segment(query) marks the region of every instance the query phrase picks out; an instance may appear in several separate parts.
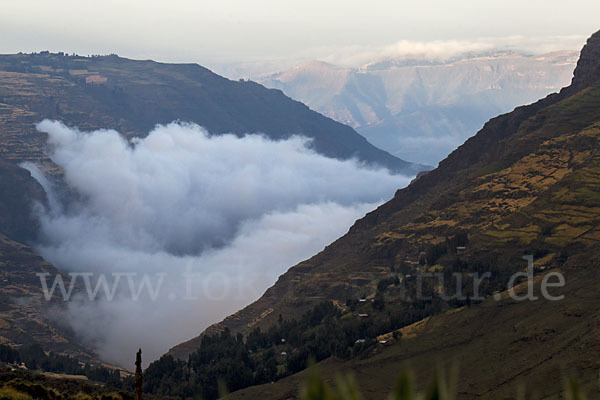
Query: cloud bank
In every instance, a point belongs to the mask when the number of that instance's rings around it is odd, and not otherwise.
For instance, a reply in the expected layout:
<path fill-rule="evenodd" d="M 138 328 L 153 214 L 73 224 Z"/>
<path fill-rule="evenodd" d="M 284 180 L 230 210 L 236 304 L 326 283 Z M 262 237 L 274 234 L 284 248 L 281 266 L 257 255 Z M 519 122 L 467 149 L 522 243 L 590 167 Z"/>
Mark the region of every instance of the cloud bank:
<path fill-rule="evenodd" d="M 563 50 L 580 50 L 585 43 L 587 35 L 524 36 L 519 35 L 512 36 L 486 37 L 475 38 L 466 40 L 432 40 L 428 41 L 408 40 L 400 40 L 383 45 L 372 46 L 358 45 L 325 46 L 315 47 L 296 52 L 294 57 L 284 57 L 278 58 L 250 60 L 231 63 L 210 63 L 206 64 L 216 72 L 232 79 L 255 79 L 260 81 L 262 77 L 290 69 L 303 63 L 316 60 L 326 62 L 339 67 L 357 69 L 365 68 L 372 64 L 388 60 L 417 60 L 423 62 L 446 62 L 453 59 L 469 56 L 508 51 L 525 54 L 540 55 L 546 53 Z"/>
<path fill-rule="evenodd" d="M 260 135 L 228 135 L 212 136 L 198 125 L 174 123 L 157 127 L 145 138 L 128 141 L 115 131 L 103 130 L 85 133 L 47 119 L 38 125 L 39 130 L 47 133 L 51 159 L 64 169 L 64 179 L 72 196 L 69 201 L 59 201 L 54 189 L 34 165 L 26 166 L 45 188 L 51 198 L 49 209 L 40 209 L 42 240 L 36 249 L 48 260 L 66 271 L 94 273 L 93 280 L 106 273 L 115 282 L 115 274 L 135 274 L 137 288 L 144 273 L 155 288 L 160 288 L 154 301 L 146 294 L 135 300 L 127 290 L 126 278 L 122 279 L 114 300 L 72 301 L 66 317 L 80 336 L 96 347 L 106 360 L 128 366 L 136 347 L 143 347 L 147 362 L 158 357 L 170 347 L 199 333 L 206 327 L 254 300 L 290 266 L 313 255 L 345 232 L 357 218 L 391 196 L 396 189 L 406 185 L 410 178 L 390 174 L 386 171 L 367 168 L 352 160 L 342 161 L 323 157 L 307 148 L 307 138 L 295 137 L 281 141 L 272 141 Z"/>
<path fill-rule="evenodd" d="M 337 62 L 341 65 L 358 67 L 367 64 L 387 59 L 412 59 L 444 62 L 451 59 L 471 54 L 479 54 L 492 53 L 500 51 L 510 51 L 528 54 L 541 54 L 563 50 L 579 50 L 586 40 L 586 36 L 576 35 L 568 36 L 519 36 L 497 37 L 486 37 L 470 40 L 451 40 L 419 41 L 401 40 L 389 45 L 380 47 L 377 52 L 366 49 L 362 51 L 346 52 L 347 56 L 341 53 L 337 56 Z M 334 62 L 335 58 L 330 60 Z"/>

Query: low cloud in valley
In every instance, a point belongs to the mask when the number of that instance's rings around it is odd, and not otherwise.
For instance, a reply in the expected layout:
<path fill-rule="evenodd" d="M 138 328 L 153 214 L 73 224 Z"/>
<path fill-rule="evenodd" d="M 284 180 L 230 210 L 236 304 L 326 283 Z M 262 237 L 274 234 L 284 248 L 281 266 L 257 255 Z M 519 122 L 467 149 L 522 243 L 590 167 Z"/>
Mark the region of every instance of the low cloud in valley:
<path fill-rule="evenodd" d="M 84 133 L 55 121 L 45 120 L 37 128 L 48 134 L 49 155 L 53 161 L 64 169 L 64 181 L 70 194 L 68 202 L 35 165 L 25 165 L 45 188 L 51 199 L 49 209 L 39 208 L 42 236 L 37 249 L 44 257 L 65 271 L 94 273 L 92 283 L 102 272 L 114 280 L 114 273 L 136 274 L 136 287 L 144 274 L 148 274 L 150 284 L 161 287 L 154 302 L 146 294 L 135 300 L 127 290 L 127 280 L 123 278 L 114 299 L 89 302 L 82 296 L 72 301 L 65 316 L 81 337 L 96 347 L 105 359 L 128 366 L 136 348 L 143 347 L 146 361 L 157 358 L 170 347 L 198 334 L 206 327 L 258 298 L 287 268 L 314 254 L 348 230 L 354 221 L 393 195 L 395 190 L 406 185 L 410 178 L 391 174 L 385 170 L 368 168 L 353 160 L 341 161 L 318 155 L 307 147 L 307 139 L 298 136 L 275 142 L 256 134 L 243 136 L 227 135 L 213 136 L 197 125 L 176 123 L 156 127 L 148 136 L 128 141 L 116 131 L 104 130 Z"/>

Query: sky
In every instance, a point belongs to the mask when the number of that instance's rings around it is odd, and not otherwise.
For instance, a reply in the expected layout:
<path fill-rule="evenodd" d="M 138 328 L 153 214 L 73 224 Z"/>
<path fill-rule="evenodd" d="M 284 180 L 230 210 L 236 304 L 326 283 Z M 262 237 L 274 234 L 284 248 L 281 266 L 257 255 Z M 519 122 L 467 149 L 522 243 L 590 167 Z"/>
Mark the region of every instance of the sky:
<path fill-rule="evenodd" d="M 200 1 L 178 0 L 105 0 L 101 2 L 89 0 L 0 0 L 0 53 L 39 51 L 43 50 L 73 52 L 83 55 L 116 53 L 122 56 L 172 62 L 197 62 L 208 66 L 245 62 L 266 62 L 270 60 L 323 58 L 328 54 L 345 48 L 348 52 L 390 46 L 398 42 L 415 42 L 450 41 L 465 43 L 482 40 L 515 43 L 522 41 L 532 49 L 548 47 L 579 48 L 590 34 L 599 29 L 600 2 L 593 0 L 486 0 L 434 0 L 412 1 L 392 0 L 284 0 L 206 0 Z"/>

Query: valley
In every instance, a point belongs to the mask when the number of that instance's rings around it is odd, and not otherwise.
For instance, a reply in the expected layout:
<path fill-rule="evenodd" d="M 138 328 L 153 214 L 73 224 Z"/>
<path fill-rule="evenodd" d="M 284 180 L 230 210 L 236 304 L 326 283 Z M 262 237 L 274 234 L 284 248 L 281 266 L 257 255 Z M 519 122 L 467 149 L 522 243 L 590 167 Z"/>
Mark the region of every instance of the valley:
<path fill-rule="evenodd" d="M 514 52 L 471 54 L 436 62 L 387 59 L 352 70 L 314 62 L 255 81 L 230 81 L 197 64 L 171 64 L 106 55 L 84 56 L 48 51 L 0 55 L 0 397 L 10 399 L 141 399 L 242 399 L 327 399 L 325 384 L 335 386 L 341 376 L 353 376 L 365 399 L 383 399 L 398 388 L 398 377 L 404 369 L 416 375 L 416 389 L 424 394 L 435 376 L 458 365 L 456 399 L 566 398 L 565 382 L 575 382 L 582 391 L 597 398 L 600 348 L 598 283 L 600 221 L 600 32 L 594 33 L 579 53 L 566 51 L 533 56 Z M 74 272 L 88 276 L 175 277 L 153 295 L 84 298 L 90 282 L 73 284 L 75 300 L 64 301 L 57 290 L 45 300 L 39 277 L 65 277 Z M 137 348 L 144 350 L 136 376 L 132 371 Z M 521 296 L 531 289 L 536 298 L 515 298 L 512 285 Z M 453 395 L 436 393 L 431 399 L 450 400 Z M 192 285 L 203 290 L 200 298 L 192 297 Z M 306 394 L 311 382 L 317 382 L 317 393 Z"/>
<path fill-rule="evenodd" d="M 259 300 L 208 329 L 204 335 L 217 335 L 225 330 L 248 335 L 259 327 L 267 332 L 278 324 L 278 317 L 296 319 L 322 301 L 331 301 L 340 307 L 340 320 L 358 315 L 349 308 L 353 301 L 362 297 L 373 300 L 382 295 L 384 307 L 380 315 L 392 325 L 395 317 L 424 306 L 417 295 L 400 302 L 393 295 L 394 288 L 379 284 L 391 277 L 433 271 L 463 274 L 490 271 L 493 281 L 481 292 L 488 296 L 503 289 L 512 274 L 523 269 L 522 255 L 531 254 L 539 267 L 569 271 L 575 276 L 592 276 L 594 270 L 599 217 L 598 210 L 598 112 L 600 60 L 597 56 L 600 45 L 600 36 L 597 32 L 585 46 L 570 86 L 531 105 L 517 108 L 514 112 L 491 119 L 479 133 L 457 149 L 434 170 L 420 177 L 406 188 L 398 191 L 392 200 L 357 221 L 347 234 L 310 259 L 291 268 Z M 441 330 L 449 335 L 459 332 L 460 316 L 475 312 L 490 318 L 500 311 L 484 311 L 504 306 L 487 300 L 481 305 L 471 305 L 469 311 L 443 313 Z M 508 347 L 495 343 L 492 324 L 489 333 L 481 333 L 492 348 L 504 349 L 492 357 L 483 357 L 477 370 L 466 375 L 465 382 L 476 382 L 476 372 L 488 368 L 484 360 L 490 360 L 489 368 L 496 370 L 498 360 L 509 359 Z M 360 368 L 350 365 L 368 365 L 370 356 L 363 356 L 357 361 L 324 361 L 323 367 L 333 375 L 347 366 L 360 376 Z M 393 348 L 408 352 L 405 358 L 430 370 L 434 367 L 426 356 L 410 355 L 413 347 L 421 345 L 421 336 L 417 334 L 407 351 L 402 338 Z M 455 300 L 448 301 L 435 297 L 426 302 L 425 316 L 465 305 Z M 169 354 L 182 359 L 200 347 L 202 336 L 172 348 Z M 592 278 L 574 278 L 570 291 L 574 307 Z M 587 344 L 586 321 L 577 335 L 567 341 L 567 336 L 556 335 L 567 347 Z M 550 373 L 551 356 L 533 369 L 534 375 Z M 388 351 L 385 346 L 379 351 L 375 345 L 373 363 L 378 369 Z M 554 302 L 520 304 L 526 314 L 539 307 L 553 307 Z M 539 326 L 555 332 L 563 322 L 550 319 Z M 515 319 L 502 325 L 527 323 L 527 317 L 510 313 Z M 500 379 L 496 384 L 486 383 L 487 388 L 498 386 L 499 393 L 510 389 Z M 289 397 L 291 388 L 283 383 L 279 386 L 281 398 Z M 524 349 L 518 353 L 527 358 L 535 350 Z M 582 375 L 583 364 L 572 364 L 572 368 Z M 560 392 L 559 381 L 556 386 L 548 385 L 546 390 Z M 461 398 L 471 398 L 467 388 L 461 390 Z M 435 342 L 444 348 L 448 342 L 440 337 Z M 367 374 L 360 379 L 369 382 L 367 376 L 385 376 L 377 373 Z M 285 382 L 299 382 L 302 378 L 290 377 Z M 593 385 L 592 373 L 586 379 L 586 385 Z M 466 350 L 472 344 L 458 341 Z M 297 347 L 291 354 L 307 351 Z M 309 334 L 304 344 L 310 348 Z M 556 314 L 540 312 L 544 317 Z M 454 354 L 461 352 L 450 345 Z M 455 242 L 463 236 L 464 243 Z M 466 299 L 474 293 L 465 292 Z M 380 334 L 372 333 L 368 340 Z M 382 398 L 375 393 L 372 398 Z"/>

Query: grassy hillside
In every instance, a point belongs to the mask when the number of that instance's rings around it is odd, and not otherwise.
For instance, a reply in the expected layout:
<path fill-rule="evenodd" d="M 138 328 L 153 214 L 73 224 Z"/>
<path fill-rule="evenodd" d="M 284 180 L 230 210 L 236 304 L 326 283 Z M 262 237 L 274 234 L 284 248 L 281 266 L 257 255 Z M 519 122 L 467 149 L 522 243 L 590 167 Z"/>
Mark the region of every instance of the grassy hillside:
<path fill-rule="evenodd" d="M 600 368 L 600 332 L 597 323 L 600 317 L 597 308 L 600 297 L 594 288 L 599 278 L 597 262 L 588 269 L 580 269 L 576 263 L 564 270 L 567 285 L 556 292 L 566 294 L 564 301 L 544 301 L 522 302 L 511 300 L 504 292 L 502 300 L 496 301 L 491 297 L 479 305 L 454 309 L 400 329 L 403 335 L 395 341 L 391 335 L 383 336 L 389 341 L 373 348 L 367 355 L 349 360 L 329 358 L 314 366 L 325 381 L 333 385 L 338 376 L 349 374 L 354 376 L 366 399 L 385 399 L 392 390 L 403 367 L 412 370 L 417 378 L 416 387 L 421 391 L 426 391 L 439 365 L 449 370 L 454 361 L 458 366 L 458 380 L 457 391 L 459 399 L 516 399 L 520 391 L 526 392 L 530 398 L 559 399 L 566 379 L 576 376 L 591 399 L 600 395 L 597 379 Z M 271 384 L 256 386 L 233 393 L 231 399 L 298 399 L 300 390 L 308 378 L 310 370 L 305 371 Z M 598 260 L 598 253 L 590 254 Z M 539 295 L 539 284 L 534 291 Z"/>
<path fill-rule="evenodd" d="M 107 387 L 98 382 L 87 380 L 81 376 L 54 374 L 45 374 L 14 369 L 3 365 L 0 369 L 0 398 L 4 400 L 117 400 L 135 400 L 135 395 L 132 390 L 119 390 Z M 144 398 L 149 400 L 170 399 L 167 397 L 160 397 L 145 395 Z"/>
<path fill-rule="evenodd" d="M 597 147 L 600 117 L 600 84 L 600 56 L 594 64 L 587 61 L 576 69 L 573 85 L 530 106 L 522 107 L 488 122 L 480 132 L 455 151 L 433 171 L 420 178 L 405 189 L 398 191 L 393 199 L 354 224 L 348 233 L 312 258 L 290 269 L 258 301 L 209 329 L 216 332 L 228 326 L 232 331 L 247 331 L 248 324 L 270 326 L 279 314 L 296 315 L 327 298 L 342 303 L 361 294 L 373 295 L 380 279 L 405 266 L 415 271 L 423 254 L 430 248 L 467 230 L 470 242 L 464 256 L 512 269 L 522 267 L 521 255 L 539 245 L 546 254 L 555 254 L 546 263 L 558 266 L 563 260 L 557 256 L 562 249 L 564 258 L 569 247 L 593 245 L 597 239 L 598 199 L 596 176 L 598 165 Z M 581 53 L 586 61 L 600 43 L 600 34 L 595 34 Z M 185 354 L 185 344 L 174 349 L 172 354 Z"/>

